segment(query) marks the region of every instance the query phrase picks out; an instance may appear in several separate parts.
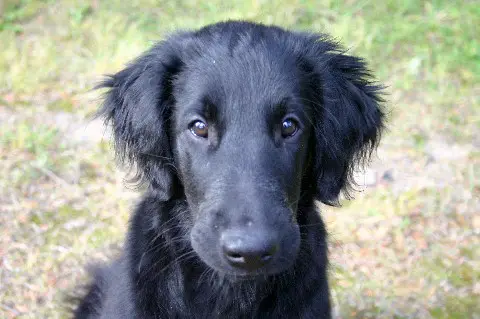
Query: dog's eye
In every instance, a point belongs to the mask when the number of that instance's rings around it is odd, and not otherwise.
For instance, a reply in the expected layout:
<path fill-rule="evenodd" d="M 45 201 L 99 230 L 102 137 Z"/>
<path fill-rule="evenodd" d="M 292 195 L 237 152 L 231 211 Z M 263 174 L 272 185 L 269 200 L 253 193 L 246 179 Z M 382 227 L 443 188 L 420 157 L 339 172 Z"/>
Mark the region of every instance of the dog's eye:
<path fill-rule="evenodd" d="M 208 136 L 208 125 L 205 123 L 201 121 L 198 120 L 193 122 L 190 125 L 190 129 L 191 133 L 198 137 L 207 138 Z"/>
<path fill-rule="evenodd" d="M 291 118 L 287 118 L 289 119 L 285 119 L 282 123 L 281 131 L 282 137 L 286 138 L 294 136 L 297 132 L 298 130 L 298 126 L 297 121 Z"/>

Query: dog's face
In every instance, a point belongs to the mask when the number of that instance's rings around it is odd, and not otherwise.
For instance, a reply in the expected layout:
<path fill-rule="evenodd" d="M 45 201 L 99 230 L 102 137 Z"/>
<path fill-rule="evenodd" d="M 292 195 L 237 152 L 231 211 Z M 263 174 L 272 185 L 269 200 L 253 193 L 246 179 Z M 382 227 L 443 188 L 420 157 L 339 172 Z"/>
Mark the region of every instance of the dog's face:
<path fill-rule="evenodd" d="M 378 104 L 377 87 L 371 85 L 363 61 L 339 53 L 335 45 L 316 36 L 286 32 L 277 28 L 245 23 L 228 22 L 211 26 L 194 33 L 180 34 L 155 47 L 102 85 L 110 88 L 103 111 L 113 122 L 117 148 L 121 155 L 137 164 L 143 179 L 149 182 L 152 190 L 163 200 L 185 197 L 191 214 L 190 242 L 194 250 L 207 265 L 221 273 L 247 277 L 278 273 L 288 268 L 295 262 L 300 245 L 299 205 L 312 206 L 315 197 L 327 204 L 335 203 L 340 191 L 349 185 L 349 179 L 356 160 L 362 158 L 374 147 L 382 126 L 382 113 Z"/>
<path fill-rule="evenodd" d="M 296 216 L 301 187 L 302 177 L 307 168 L 306 162 L 309 136 L 311 129 L 311 111 L 303 102 L 301 77 L 294 58 L 268 51 L 262 46 L 249 45 L 233 51 L 217 49 L 213 54 L 206 54 L 190 62 L 178 76 L 174 84 L 176 101 L 174 111 L 174 155 L 186 196 L 195 220 L 191 235 L 192 246 L 202 259 L 213 268 L 228 273 L 243 274 L 279 272 L 292 264 L 298 251 L 300 237 Z"/>

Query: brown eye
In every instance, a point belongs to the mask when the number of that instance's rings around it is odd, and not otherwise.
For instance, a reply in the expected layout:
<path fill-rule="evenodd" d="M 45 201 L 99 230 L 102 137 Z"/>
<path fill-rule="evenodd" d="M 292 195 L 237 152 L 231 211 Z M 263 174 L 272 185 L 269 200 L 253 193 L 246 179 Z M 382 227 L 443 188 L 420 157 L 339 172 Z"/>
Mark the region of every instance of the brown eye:
<path fill-rule="evenodd" d="M 198 120 L 191 123 L 190 128 L 191 133 L 198 137 L 207 138 L 208 136 L 208 125 L 205 123 L 201 121 Z"/>
<path fill-rule="evenodd" d="M 285 119 L 282 123 L 281 131 L 282 137 L 287 138 L 292 136 L 295 135 L 298 130 L 298 125 L 296 121 L 296 120 L 289 118 L 290 119 Z"/>

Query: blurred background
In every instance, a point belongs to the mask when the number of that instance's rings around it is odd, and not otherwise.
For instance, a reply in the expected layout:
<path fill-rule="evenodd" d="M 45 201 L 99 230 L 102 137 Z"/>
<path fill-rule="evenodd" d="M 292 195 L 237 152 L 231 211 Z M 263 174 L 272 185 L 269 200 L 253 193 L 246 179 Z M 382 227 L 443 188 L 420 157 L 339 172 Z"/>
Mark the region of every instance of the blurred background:
<path fill-rule="evenodd" d="M 125 172 L 115 167 L 109 135 L 100 121 L 90 119 L 100 103 L 100 92 L 90 90 L 105 74 L 113 73 L 171 31 L 191 28 L 226 19 L 247 19 L 294 29 L 328 33 L 343 43 L 350 53 L 365 57 L 378 79 L 387 85 L 390 120 L 389 129 L 369 169 L 358 173 L 359 189 L 355 201 L 344 201 L 341 208 L 320 207 L 330 234 L 332 300 L 335 318 L 480 318 L 480 12 L 479 1 L 455 0 L 416 1 L 372 0 L 317 1 L 313 0 L 245 1 L 62 0 L 2 0 L 0 8 L 0 318 L 68 318 L 69 306 L 64 297 L 87 278 L 84 268 L 87 260 L 105 260 L 117 253 L 125 234 L 129 213 L 139 195 L 124 183 Z"/>

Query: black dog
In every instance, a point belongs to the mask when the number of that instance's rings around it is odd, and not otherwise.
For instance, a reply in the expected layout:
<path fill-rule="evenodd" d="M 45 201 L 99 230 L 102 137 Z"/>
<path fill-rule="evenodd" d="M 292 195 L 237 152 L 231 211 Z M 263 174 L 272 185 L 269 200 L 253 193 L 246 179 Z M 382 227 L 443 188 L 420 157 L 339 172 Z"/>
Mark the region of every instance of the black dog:
<path fill-rule="evenodd" d="M 76 311 L 76 318 L 331 318 L 327 274 L 326 231 L 314 204 L 315 199 L 334 206 L 342 189 L 347 193 L 352 183 L 352 172 L 356 164 L 367 159 L 379 140 L 384 118 L 380 87 L 374 84 L 364 62 L 359 58 L 347 55 L 334 43 L 321 35 L 290 32 L 277 27 L 241 22 L 227 22 L 211 25 L 194 32 L 179 33 L 158 44 L 123 70 L 109 78 L 100 86 L 109 89 L 101 114 L 113 124 L 117 155 L 123 160 L 136 165 L 138 181 L 147 182 L 148 190 L 132 218 L 124 252 L 121 258 L 111 266 L 97 270 L 93 284 Z"/>

